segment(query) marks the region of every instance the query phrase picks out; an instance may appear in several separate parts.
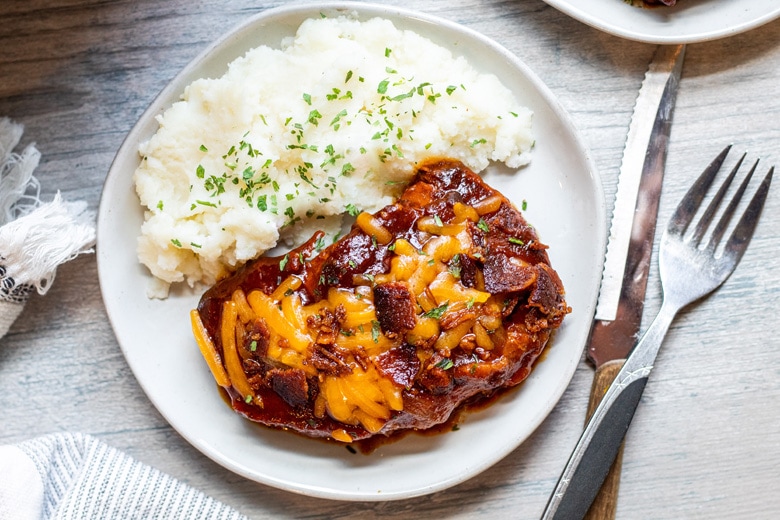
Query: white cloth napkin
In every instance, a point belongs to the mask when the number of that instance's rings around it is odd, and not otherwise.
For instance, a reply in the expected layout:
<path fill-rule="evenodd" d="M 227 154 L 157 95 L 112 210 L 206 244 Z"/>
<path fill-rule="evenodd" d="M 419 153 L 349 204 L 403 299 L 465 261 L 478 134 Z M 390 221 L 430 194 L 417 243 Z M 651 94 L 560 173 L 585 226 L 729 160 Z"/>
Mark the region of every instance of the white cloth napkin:
<path fill-rule="evenodd" d="M 59 433 L 36 438 L 14 445 L 0 446 L 0 520 L 81 520 L 85 519 L 116 520 L 180 519 L 185 520 L 243 520 L 247 517 L 168 475 L 141 462 L 89 435 Z"/>

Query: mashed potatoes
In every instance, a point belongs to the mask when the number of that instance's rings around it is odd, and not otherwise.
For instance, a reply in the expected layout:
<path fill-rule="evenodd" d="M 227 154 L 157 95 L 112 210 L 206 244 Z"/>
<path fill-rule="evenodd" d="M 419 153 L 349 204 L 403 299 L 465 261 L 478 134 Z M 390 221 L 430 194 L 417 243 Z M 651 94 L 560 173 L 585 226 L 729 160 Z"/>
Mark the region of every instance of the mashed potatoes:
<path fill-rule="evenodd" d="M 418 162 L 432 156 L 453 157 L 478 172 L 495 160 L 514 168 L 527 163 L 532 142 L 531 115 L 494 76 L 478 73 L 464 59 L 410 31 L 400 31 L 388 20 L 374 19 L 364 22 L 344 17 L 307 20 L 280 48 L 258 47 L 230 64 L 224 77 L 198 80 L 187 87 L 182 98 L 159 117 L 159 130 L 140 149 L 142 160 L 134 179 L 139 198 L 146 211 L 138 246 L 139 258 L 156 279 L 149 296 L 165 297 L 171 283 L 182 282 L 211 284 L 244 263 L 275 246 L 280 239 L 293 246 L 319 228 L 336 234 L 343 214 L 377 210 L 391 202 L 410 179 Z"/>

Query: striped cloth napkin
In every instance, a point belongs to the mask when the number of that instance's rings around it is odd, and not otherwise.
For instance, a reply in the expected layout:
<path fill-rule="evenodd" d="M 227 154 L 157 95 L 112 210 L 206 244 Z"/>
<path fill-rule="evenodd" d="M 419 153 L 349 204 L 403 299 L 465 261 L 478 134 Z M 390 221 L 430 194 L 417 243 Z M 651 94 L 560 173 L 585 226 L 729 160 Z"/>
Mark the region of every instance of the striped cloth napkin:
<path fill-rule="evenodd" d="M 247 517 L 170 476 L 138 461 L 93 437 L 81 434 L 58 433 L 32 439 L 15 445 L 0 446 L 0 520 L 81 520 L 86 519 L 115 520 L 207 520 L 243 520 Z"/>

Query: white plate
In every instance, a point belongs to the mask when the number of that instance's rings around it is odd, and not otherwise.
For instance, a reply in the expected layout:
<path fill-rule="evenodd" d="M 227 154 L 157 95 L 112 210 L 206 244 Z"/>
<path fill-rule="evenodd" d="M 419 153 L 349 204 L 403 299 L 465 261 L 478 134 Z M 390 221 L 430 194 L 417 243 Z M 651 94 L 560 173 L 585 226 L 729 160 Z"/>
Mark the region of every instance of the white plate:
<path fill-rule="evenodd" d="M 346 500 L 388 500 L 406 498 L 438 491 L 468 479 L 500 460 L 523 442 L 546 417 L 565 390 L 579 362 L 593 312 L 599 283 L 606 235 L 603 193 L 595 168 L 572 123 L 541 81 L 512 54 L 479 34 L 451 22 L 392 7 L 345 3 L 287 7 L 266 11 L 233 30 L 185 68 L 149 107 L 123 143 L 108 174 L 100 203 L 98 227 L 98 269 L 102 293 L 111 323 L 126 359 L 145 392 L 164 417 L 192 445 L 219 464 L 253 481 L 312 496 Z M 371 455 L 351 454 L 345 447 L 255 425 L 234 413 L 219 396 L 215 383 L 192 338 L 187 312 L 197 304 L 200 295 L 182 288 L 163 301 L 146 299 L 145 290 L 149 275 L 137 261 L 135 249 L 143 214 L 134 191 L 132 175 L 139 162 L 138 145 L 156 132 L 155 116 L 178 99 L 185 86 L 198 77 L 222 75 L 228 63 L 250 48 L 263 44 L 277 46 L 283 37 L 292 35 L 303 19 L 343 11 L 356 11 L 361 19 L 379 16 L 392 20 L 398 27 L 411 29 L 459 53 L 484 71 L 495 73 L 535 114 L 536 145 L 531 165 L 513 173 L 493 167 L 486 179 L 516 202 L 528 200 L 527 216 L 550 247 L 552 261 L 562 277 L 573 312 L 567 317 L 547 355 L 524 384 L 483 411 L 468 415 L 459 431 L 433 436 L 412 435 L 380 448 Z"/>
<path fill-rule="evenodd" d="M 731 36 L 754 28 L 780 17 L 780 0 L 679 0 L 675 7 L 638 8 L 619 0 L 543 0 L 548 4 L 582 22 L 611 34 L 632 40 L 661 44 L 676 44 L 700 42 Z"/>

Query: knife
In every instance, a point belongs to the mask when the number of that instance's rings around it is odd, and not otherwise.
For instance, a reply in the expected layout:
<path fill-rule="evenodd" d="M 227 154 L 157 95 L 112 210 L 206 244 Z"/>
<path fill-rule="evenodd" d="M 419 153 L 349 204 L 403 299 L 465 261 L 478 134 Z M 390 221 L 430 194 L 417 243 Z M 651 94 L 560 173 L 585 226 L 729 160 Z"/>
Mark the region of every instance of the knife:
<path fill-rule="evenodd" d="M 549 500 L 542 519 L 573 520 L 585 518 L 586 514 L 594 520 L 614 519 L 619 481 L 623 439 L 633 416 L 634 408 L 616 409 L 612 413 L 600 414 L 605 419 L 596 424 L 591 419 L 601 399 L 636 344 L 642 316 L 648 274 L 653 245 L 658 205 L 670 132 L 671 120 L 685 52 L 685 45 L 659 46 L 649 66 L 638 95 L 628 133 L 620 170 L 600 292 L 595 317 L 587 347 L 587 357 L 596 369 L 592 386 L 586 427 Z M 631 391 L 638 402 L 644 385 L 632 385 Z M 586 436 L 591 442 L 582 443 Z"/>

